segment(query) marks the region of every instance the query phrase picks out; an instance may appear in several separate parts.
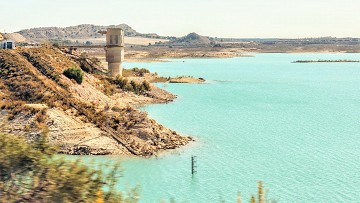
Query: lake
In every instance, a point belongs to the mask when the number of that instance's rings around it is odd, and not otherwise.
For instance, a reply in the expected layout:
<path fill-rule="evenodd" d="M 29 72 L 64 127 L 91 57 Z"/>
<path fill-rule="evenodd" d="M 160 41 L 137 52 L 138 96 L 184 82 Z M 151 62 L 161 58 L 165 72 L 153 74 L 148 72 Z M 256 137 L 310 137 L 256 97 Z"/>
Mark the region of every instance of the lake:
<path fill-rule="evenodd" d="M 157 85 L 179 96 L 174 103 L 145 106 L 142 110 L 147 111 L 149 115 L 160 123 L 182 134 L 193 136 L 197 141 L 182 148 L 165 153 L 151 159 L 106 157 L 91 158 L 99 162 L 121 160 L 124 171 L 120 189 L 127 189 L 141 184 L 141 202 L 157 202 L 173 198 L 178 202 L 236 202 L 237 193 L 241 192 L 244 202 L 248 202 L 251 193 L 257 193 L 257 181 L 263 181 L 268 192 L 267 196 L 280 202 L 360 202 L 360 63 L 291 63 L 297 60 L 332 60 L 343 59 L 360 60 L 360 54 L 255 54 L 254 57 L 243 57 L 227 59 L 178 59 L 160 63 L 124 63 L 125 68 L 137 67 L 146 68 L 163 76 L 176 76 L 187 75 L 206 78 L 207 82 L 203 84 L 159 84 Z M 193 178 L 191 172 L 191 155 L 197 156 L 197 172 Z"/>

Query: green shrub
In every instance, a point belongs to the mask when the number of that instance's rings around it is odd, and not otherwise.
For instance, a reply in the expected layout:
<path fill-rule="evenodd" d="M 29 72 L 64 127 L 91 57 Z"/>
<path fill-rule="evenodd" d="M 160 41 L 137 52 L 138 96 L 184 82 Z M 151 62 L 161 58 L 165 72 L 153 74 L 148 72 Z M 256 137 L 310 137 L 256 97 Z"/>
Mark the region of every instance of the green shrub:
<path fill-rule="evenodd" d="M 128 69 L 123 69 L 123 76 L 127 77 L 130 76 L 143 77 L 146 73 L 150 73 L 151 72 L 147 69 L 143 68 L 139 68 L 135 67 L 136 68 Z"/>
<path fill-rule="evenodd" d="M 116 77 L 113 81 L 113 82 L 118 88 L 123 89 L 125 89 L 123 88 L 127 85 L 125 84 L 128 84 L 128 79 L 125 78 L 120 76 L 116 76 Z"/>
<path fill-rule="evenodd" d="M 144 81 L 143 80 L 142 85 L 146 91 L 150 91 L 151 90 L 150 83 L 146 81 Z"/>
<path fill-rule="evenodd" d="M 138 93 L 139 91 L 139 89 L 137 83 L 135 81 L 131 81 L 130 84 L 132 87 L 135 93 Z"/>
<path fill-rule="evenodd" d="M 21 137 L 13 135 L 0 134 L 0 202 L 111 202 L 138 202 L 137 190 L 130 191 L 127 197 L 116 189 L 117 184 L 119 167 L 119 164 L 110 165 L 110 173 L 103 173 L 101 169 L 108 166 L 102 165 L 98 170 L 90 168 L 78 161 L 71 161 L 59 158 L 54 156 L 55 151 L 45 143 L 47 143 L 45 136 L 39 136 L 35 142 L 28 143 Z"/>
<path fill-rule="evenodd" d="M 147 73 L 151 73 L 150 72 L 148 69 L 142 68 L 140 69 L 136 67 L 131 70 L 136 74 L 134 75 L 142 77 Z"/>
<path fill-rule="evenodd" d="M 111 83 L 116 85 L 116 87 L 126 91 L 130 91 L 135 93 L 138 94 L 142 94 L 146 92 L 151 90 L 150 83 L 146 81 L 144 81 L 140 83 L 134 82 L 136 81 L 130 81 L 129 83 L 128 79 L 120 76 L 117 76 L 116 78 L 111 81 Z"/>
<path fill-rule="evenodd" d="M 70 79 L 74 79 L 78 84 L 81 84 L 83 80 L 83 73 L 81 69 L 73 67 L 74 68 L 69 68 L 64 71 L 63 74 Z"/>

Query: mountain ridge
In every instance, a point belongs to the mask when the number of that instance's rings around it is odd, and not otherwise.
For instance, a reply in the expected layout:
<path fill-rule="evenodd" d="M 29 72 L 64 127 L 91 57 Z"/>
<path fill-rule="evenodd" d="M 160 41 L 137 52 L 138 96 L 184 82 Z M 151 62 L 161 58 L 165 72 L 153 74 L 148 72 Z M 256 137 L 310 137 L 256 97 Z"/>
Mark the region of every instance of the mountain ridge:
<path fill-rule="evenodd" d="M 78 25 L 65 27 L 42 27 L 26 29 L 21 30 L 17 32 L 27 38 L 40 38 L 38 39 L 45 38 L 54 39 L 59 38 L 63 39 L 70 38 L 87 38 L 92 37 L 97 38 L 103 36 L 98 31 L 104 30 L 110 27 L 120 28 L 124 29 L 126 36 L 136 36 L 140 34 L 135 30 L 126 24 L 110 25 L 107 26 L 90 24 L 82 24 Z"/>
<path fill-rule="evenodd" d="M 188 34 L 182 37 L 177 37 L 161 36 L 155 33 L 140 33 L 128 25 L 123 23 L 123 24 L 114 25 L 110 25 L 104 26 L 105 25 L 83 24 L 73 26 L 63 27 L 41 27 L 26 29 L 21 30 L 15 33 L 24 37 L 29 42 L 37 42 L 42 41 L 46 39 L 55 40 L 63 40 L 86 39 L 95 39 L 105 37 L 98 31 L 103 31 L 109 28 L 123 28 L 126 37 L 140 37 L 162 39 L 169 39 L 171 44 L 186 44 L 184 45 L 193 44 L 210 44 L 211 41 L 209 37 L 203 36 L 198 34 L 194 32 Z"/>

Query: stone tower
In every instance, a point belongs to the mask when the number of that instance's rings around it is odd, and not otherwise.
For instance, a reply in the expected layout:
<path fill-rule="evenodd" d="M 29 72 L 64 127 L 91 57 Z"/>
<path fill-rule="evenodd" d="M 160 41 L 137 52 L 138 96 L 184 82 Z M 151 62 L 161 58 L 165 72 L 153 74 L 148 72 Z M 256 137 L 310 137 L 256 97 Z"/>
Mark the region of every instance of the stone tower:
<path fill-rule="evenodd" d="M 106 54 L 106 60 L 108 63 L 108 69 L 109 75 L 114 77 L 118 75 L 122 76 L 122 69 L 121 64 L 124 60 L 124 31 L 120 28 L 108 28 L 106 34 L 106 44 L 105 48 Z"/>

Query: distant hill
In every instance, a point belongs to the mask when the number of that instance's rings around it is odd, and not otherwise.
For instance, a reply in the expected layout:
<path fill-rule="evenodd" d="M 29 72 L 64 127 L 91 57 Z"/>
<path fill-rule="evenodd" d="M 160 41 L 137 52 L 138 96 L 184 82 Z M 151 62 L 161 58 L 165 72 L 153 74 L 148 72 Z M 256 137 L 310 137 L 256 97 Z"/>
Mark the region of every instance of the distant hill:
<path fill-rule="evenodd" d="M 0 33 L 0 41 L 6 39 L 10 39 L 16 42 L 25 42 L 26 40 L 27 39 L 20 34 L 18 33 Z"/>
<path fill-rule="evenodd" d="M 27 39 L 25 37 L 18 33 L 4 33 L 6 34 L 2 34 L 5 39 L 10 39 L 15 41 L 16 42 L 25 42 Z"/>
<path fill-rule="evenodd" d="M 172 44 L 176 44 L 195 45 L 206 45 L 211 43 L 211 41 L 209 37 L 198 35 L 200 34 L 195 33 L 191 33 L 185 36 L 180 38 L 176 38 L 171 41 Z"/>
<path fill-rule="evenodd" d="M 128 25 L 126 24 L 113 25 L 105 26 L 89 24 L 83 24 L 81 25 L 73 26 L 61 28 L 62 27 L 45 27 L 26 29 L 20 31 L 16 33 L 18 37 L 23 36 L 27 42 L 43 42 L 46 38 L 56 42 L 62 42 L 73 43 L 77 40 L 81 42 L 85 40 L 94 41 L 98 41 L 95 39 L 106 37 L 98 32 L 103 31 L 111 27 L 122 28 L 125 32 L 125 36 L 130 37 L 140 37 L 162 39 L 170 39 L 170 41 L 165 44 L 175 45 L 194 46 L 203 45 L 210 45 L 211 41 L 209 37 L 203 36 L 196 33 L 191 33 L 183 37 L 178 38 L 176 37 L 170 37 L 160 36 L 155 33 L 150 33 L 146 34 L 138 32 Z"/>
<path fill-rule="evenodd" d="M 60 39 L 64 40 L 69 39 L 78 39 L 95 38 L 99 38 L 104 37 L 103 35 L 98 33 L 98 31 L 105 30 L 110 27 L 122 28 L 125 32 L 125 36 L 139 36 L 151 38 L 156 38 L 161 37 L 153 33 L 149 34 L 145 34 L 139 33 L 127 24 L 111 25 L 107 26 L 103 26 L 88 24 L 83 24 L 81 25 L 73 26 L 61 28 L 59 27 L 44 27 L 27 29 L 16 32 L 23 36 L 30 41 L 34 41 L 48 38 L 49 39 Z"/>

